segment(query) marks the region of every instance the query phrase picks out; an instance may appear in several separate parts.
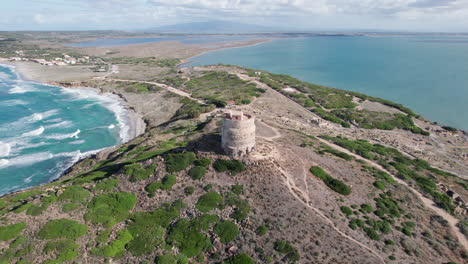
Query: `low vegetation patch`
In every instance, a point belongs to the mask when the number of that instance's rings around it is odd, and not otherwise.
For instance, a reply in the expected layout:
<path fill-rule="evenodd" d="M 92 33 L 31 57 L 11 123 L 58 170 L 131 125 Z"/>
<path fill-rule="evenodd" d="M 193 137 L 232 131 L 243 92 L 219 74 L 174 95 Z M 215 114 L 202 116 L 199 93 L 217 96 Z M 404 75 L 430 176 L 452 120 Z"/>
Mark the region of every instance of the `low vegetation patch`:
<path fill-rule="evenodd" d="M 343 195 L 347 195 L 351 194 L 351 188 L 345 184 L 345 183 L 340 180 L 334 178 L 329 175 L 321 168 L 317 166 L 314 166 L 310 168 L 310 172 L 316 176 L 317 177 L 323 180 L 326 185 L 331 189 L 336 192 Z"/>
<path fill-rule="evenodd" d="M 223 264 L 254 264 L 255 262 L 249 255 L 245 254 L 241 254 L 234 256 L 224 261 Z"/>
<path fill-rule="evenodd" d="M 228 171 L 232 173 L 232 174 L 236 174 L 245 170 L 245 166 L 241 161 L 237 160 L 228 160 L 218 159 L 213 163 L 213 167 L 216 171 L 220 172 L 224 172 Z"/>
<path fill-rule="evenodd" d="M 123 192 L 114 193 L 106 194 L 99 195 L 93 198 L 88 206 L 89 211 L 85 215 L 85 219 L 95 224 L 99 223 L 103 224 L 107 226 L 111 226 L 120 221 L 125 219 L 128 215 L 128 211 L 132 209 L 136 202 L 136 198 L 134 194 Z"/>
<path fill-rule="evenodd" d="M 196 208 L 200 211 L 206 213 L 216 208 L 221 205 L 223 201 L 223 198 L 220 194 L 216 192 L 210 192 L 201 196 L 198 200 L 196 204 Z"/>
<path fill-rule="evenodd" d="M 150 176 L 154 174 L 155 170 L 157 167 L 156 163 L 151 165 L 147 168 L 143 168 L 141 164 L 137 163 L 135 164 L 127 165 L 124 167 L 125 171 L 125 174 L 129 176 L 129 180 L 132 182 L 136 182 L 142 180 L 148 179 Z"/>
<path fill-rule="evenodd" d="M 206 167 L 200 166 L 196 166 L 192 168 L 191 168 L 188 173 L 192 178 L 192 179 L 196 180 L 200 180 L 201 179 L 205 176 L 206 172 Z"/>
<path fill-rule="evenodd" d="M 181 253 L 190 258 L 198 255 L 202 252 L 206 250 L 212 246 L 211 241 L 203 232 L 206 226 L 200 225 L 198 221 L 196 220 L 181 219 L 171 228 L 167 237 L 166 242 L 174 246 L 178 247 Z"/>
<path fill-rule="evenodd" d="M 0 240 L 2 241 L 6 241 L 14 238 L 18 236 L 22 230 L 26 227 L 26 224 L 24 222 L 20 222 L 20 223 L 13 224 L 5 226 L 1 226 L 0 229 Z"/>
<path fill-rule="evenodd" d="M 214 226 L 214 230 L 215 234 L 219 237 L 221 242 L 225 244 L 226 244 L 235 239 L 240 233 L 238 226 L 233 222 L 231 221 L 225 220 L 227 221 L 222 221 L 218 223 Z"/>
<path fill-rule="evenodd" d="M 184 170 L 188 167 L 196 160 L 196 155 L 192 152 L 187 152 L 183 153 L 173 153 L 169 154 L 165 157 L 166 167 L 168 172 L 178 172 Z"/>
<path fill-rule="evenodd" d="M 46 260 L 44 263 L 49 264 L 55 264 L 67 262 L 72 260 L 76 258 L 79 254 L 79 245 L 72 240 L 66 239 L 64 240 L 54 241 L 50 241 L 45 245 L 44 250 L 45 254 L 55 253 L 56 257 L 55 259 Z"/>
<path fill-rule="evenodd" d="M 287 241 L 283 240 L 278 240 L 274 242 L 274 249 L 285 256 L 283 257 L 289 261 L 294 263 L 300 260 L 300 256 L 298 250 Z"/>
<path fill-rule="evenodd" d="M 74 239 L 78 238 L 82 236 L 86 233 L 88 229 L 86 225 L 81 224 L 74 220 L 66 219 L 55 219 L 57 220 L 52 220 L 45 224 L 40 230 L 37 236 L 42 239 L 48 239 L 63 238 Z"/>
<path fill-rule="evenodd" d="M 165 205 L 158 209 L 151 212 L 140 212 L 133 214 L 130 218 L 133 222 L 127 227 L 133 238 L 128 244 L 127 248 L 134 256 L 139 256 L 151 253 L 160 245 L 164 242 L 164 235 L 172 222 L 179 217 L 180 210 L 185 207 L 182 201 L 178 200 L 171 205 Z"/>
<path fill-rule="evenodd" d="M 98 182 L 95 187 L 96 190 L 107 191 L 105 192 L 113 190 L 119 183 L 119 180 L 114 178 L 107 178 L 109 179 L 105 179 Z"/>
<path fill-rule="evenodd" d="M 126 229 L 122 229 L 124 230 L 119 231 L 116 239 L 107 245 L 101 247 L 95 248 L 91 250 L 91 254 L 103 257 L 110 257 L 112 258 L 122 256 L 125 250 L 125 246 L 133 239 L 133 237 L 130 232 Z"/>

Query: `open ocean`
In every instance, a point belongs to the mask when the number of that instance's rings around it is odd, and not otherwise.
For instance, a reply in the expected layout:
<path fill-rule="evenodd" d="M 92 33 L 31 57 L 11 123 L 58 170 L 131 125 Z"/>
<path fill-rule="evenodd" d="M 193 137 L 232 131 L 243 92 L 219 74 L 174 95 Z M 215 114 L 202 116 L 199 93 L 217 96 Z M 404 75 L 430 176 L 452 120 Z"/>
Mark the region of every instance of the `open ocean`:
<path fill-rule="evenodd" d="M 427 119 L 468 131 L 468 36 L 393 36 L 373 37 L 351 36 L 318 36 L 316 37 L 281 39 L 258 45 L 247 47 L 228 49 L 206 53 L 191 59 L 191 63 L 184 66 L 192 66 L 222 63 L 239 65 L 293 76 L 303 80 L 322 85 L 358 92 L 391 100 L 406 105 Z"/>
<path fill-rule="evenodd" d="M 127 113 L 117 96 L 113 97 L 100 95 L 94 90 L 89 89 L 69 89 L 20 80 L 12 68 L 0 65 L 0 195 L 33 186 L 50 181 L 58 177 L 78 159 L 104 148 L 116 145 L 123 141 L 128 140 L 128 128 L 126 124 Z"/>

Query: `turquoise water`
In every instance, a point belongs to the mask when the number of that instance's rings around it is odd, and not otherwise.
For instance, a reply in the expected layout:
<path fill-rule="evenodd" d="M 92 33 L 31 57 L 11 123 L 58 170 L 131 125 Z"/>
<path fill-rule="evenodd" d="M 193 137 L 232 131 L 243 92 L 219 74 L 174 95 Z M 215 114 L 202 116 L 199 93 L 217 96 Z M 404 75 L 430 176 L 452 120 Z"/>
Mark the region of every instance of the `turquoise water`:
<path fill-rule="evenodd" d="M 408 106 L 429 120 L 463 129 L 468 131 L 468 38 L 451 36 L 436 37 L 432 36 L 372 37 L 359 37 L 315 37 L 278 40 L 255 46 L 223 50 L 207 53 L 191 59 L 194 62 L 187 64 L 192 66 L 222 63 L 239 65 L 293 76 L 306 81 L 342 89 L 355 91 L 391 100 Z"/>
<path fill-rule="evenodd" d="M 12 68 L 0 66 L 0 195 L 13 191 L 37 185 L 55 179 L 77 160 L 97 150 L 115 145 L 126 139 L 124 121 L 126 115 L 117 98 L 104 97 L 91 90 L 66 89 L 60 87 L 44 85 L 20 80 Z"/>

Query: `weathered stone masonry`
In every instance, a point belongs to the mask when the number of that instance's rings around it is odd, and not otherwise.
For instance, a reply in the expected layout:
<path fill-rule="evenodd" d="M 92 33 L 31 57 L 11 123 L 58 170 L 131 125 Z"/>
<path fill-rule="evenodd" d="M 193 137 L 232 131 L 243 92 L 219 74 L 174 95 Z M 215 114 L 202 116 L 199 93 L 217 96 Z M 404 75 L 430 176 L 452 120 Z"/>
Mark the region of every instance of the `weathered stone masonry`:
<path fill-rule="evenodd" d="M 226 154 L 235 157 L 241 157 L 247 155 L 255 150 L 256 140 L 255 141 L 256 132 L 255 119 L 253 116 L 245 114 L 242 112 L 234 113 L 230 111 L 225 113 L 222 126 L 222 147 Z"/>

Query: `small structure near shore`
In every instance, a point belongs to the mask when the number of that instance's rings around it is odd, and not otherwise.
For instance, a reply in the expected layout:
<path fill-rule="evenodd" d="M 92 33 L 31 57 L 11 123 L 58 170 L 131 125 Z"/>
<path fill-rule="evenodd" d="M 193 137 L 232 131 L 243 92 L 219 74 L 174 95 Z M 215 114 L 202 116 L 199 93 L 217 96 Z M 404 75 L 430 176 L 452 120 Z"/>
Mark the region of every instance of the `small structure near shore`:
<path fill-rule="evenodd" d="M 222 126 L 222 147 L 225 153 L 230 156 L 238 158 L 249 154 L 255 150 L 256 142 L 255 138 L 256 134 L 255 118 L 251 115 L 245 114 L 242 111 L 236 112 L 230 110 L 224 114 Z"/>

